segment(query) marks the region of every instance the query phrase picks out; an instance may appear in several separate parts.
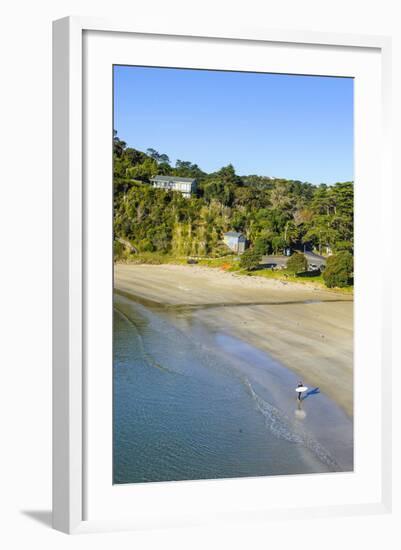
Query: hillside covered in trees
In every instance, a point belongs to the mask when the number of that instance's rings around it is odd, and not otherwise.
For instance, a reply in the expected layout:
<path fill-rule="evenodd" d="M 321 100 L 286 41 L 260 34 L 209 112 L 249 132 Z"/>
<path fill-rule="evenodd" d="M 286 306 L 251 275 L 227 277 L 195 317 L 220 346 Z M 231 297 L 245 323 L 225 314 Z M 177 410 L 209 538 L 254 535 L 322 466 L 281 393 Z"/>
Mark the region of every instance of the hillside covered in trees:
<path fill-rule="evenodd" d="M 115 253 L 117 258 L 122 251 L 118 238 L 129 242 L 139 252 L 167 254 L 179 256 L 200 256 L 217 257 L 228 253 L 222 241 L 223 233 L 231 230 L 243 232 L 253 248 L 264 254 L 280 254 L 286 245 L 299 249 L 304 247 L 321 253 L 346 251 L 353 252 L 353 182 L 341 182 L 330 186 L 256 175 L 238 175 L 230 164 L 213 173 L 206 173 L 198 165 L 188 161 L 179 160 L 172 166 L 168 156 L 152 149 L 142 152 L 127 146 L 115 133 L 114 140 L 114 217 Z M 150 178 L 158 174 L 197 178 L 197 194 L 190 198 L 185 198 L 178 192 L 155 189 L 149 184 Z"/>

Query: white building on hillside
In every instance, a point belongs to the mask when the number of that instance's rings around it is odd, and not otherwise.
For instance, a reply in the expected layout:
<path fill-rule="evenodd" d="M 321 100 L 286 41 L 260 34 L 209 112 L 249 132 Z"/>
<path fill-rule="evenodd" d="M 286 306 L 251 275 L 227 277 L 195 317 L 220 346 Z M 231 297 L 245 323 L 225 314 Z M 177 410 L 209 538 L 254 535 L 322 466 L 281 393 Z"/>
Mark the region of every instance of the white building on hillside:
<path fill-rule="evenodd" d="M 182 193 L 182 195 L 186 197 L 190 197 L 196 190 L 196 180 L 192 178 L 188 178 L 172 176 L 164 176 L 158 175 L 150 179 L 153 187 L 168 190 L 178 191 Z"/>
<path fill-rule="evenodd" d="M 247 242 L 246 238 L 242 233 L 233 231 L 229 231 L 223 235 L 223 239 L 225 244 L 233 251 L 241 255 L 245 250 L 247 246 Z"/>

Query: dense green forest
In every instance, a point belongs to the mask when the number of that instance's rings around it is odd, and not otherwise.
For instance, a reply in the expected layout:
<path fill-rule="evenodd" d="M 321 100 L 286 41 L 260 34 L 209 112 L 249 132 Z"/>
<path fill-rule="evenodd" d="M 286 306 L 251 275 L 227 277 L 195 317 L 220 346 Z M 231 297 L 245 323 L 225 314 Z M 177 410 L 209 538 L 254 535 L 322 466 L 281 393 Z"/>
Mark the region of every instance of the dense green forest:
<path fill-rule="evenodd" d="M 223 233 L 230 230 L 243 232 L 253 248 L 264 254 L 280 254 L 286 246 L 301 249 L 306 248 L 322 253 L 346 251 L 353 253 L 353 182 L 342 182 L 329 186 L 324 184 L 315 185 L 305 182 L 253 175 L 238 175 L 230 164 L 213 173 L 206 173 L 198 165 L 188 161 L 178 160 L 172 167 L 169 157 L 152 149 L 142 152 L 128 146 L 114 133 L 114 216 L 115 252 L 117 258 L 122 252 L 122 246 L 118 238 L 128 241 L 136 252 L 167 254 L 179 256 L 200 256 L 217 257 L 227 254 L 228 250 L 222 241 Z M 158 174 L 197 178 L 197 194 L 190 198 L 185 198 L 178 192 L 155 189 L 149 184 L 150 178 Z"/>

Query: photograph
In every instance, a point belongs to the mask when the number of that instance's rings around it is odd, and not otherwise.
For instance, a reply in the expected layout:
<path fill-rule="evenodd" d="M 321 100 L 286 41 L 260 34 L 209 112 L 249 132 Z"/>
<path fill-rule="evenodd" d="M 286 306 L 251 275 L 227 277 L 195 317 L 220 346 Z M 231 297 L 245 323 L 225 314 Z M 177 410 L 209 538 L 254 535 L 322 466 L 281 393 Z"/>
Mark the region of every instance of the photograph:
<path fill-rule="evenodd" d="M 118 484 L 349 472 L 354 469 L 354 347 L 354 78 L 165 67 L 113 65 L 113 119 L 110 123 L 110 154 L 113 158 L 113 249 L 109 259 L 113 275 L 113 461 L 112 482 Z"/>

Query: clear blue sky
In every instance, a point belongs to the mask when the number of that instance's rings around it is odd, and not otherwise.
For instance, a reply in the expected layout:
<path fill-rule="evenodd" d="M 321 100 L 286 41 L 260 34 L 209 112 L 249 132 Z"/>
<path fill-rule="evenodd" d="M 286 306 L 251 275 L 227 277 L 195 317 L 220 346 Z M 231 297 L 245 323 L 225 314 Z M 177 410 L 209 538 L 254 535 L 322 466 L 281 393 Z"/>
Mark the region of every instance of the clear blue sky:
<path fill-rule="evenodd" d="M 152 147 L 160 153 L 166 153 L 174 165 L 177 158 L 195 163 L 208 172 L 215 171 L 231 162 L 239 175 L 256 174 L 308 181 L 314 184 L 353 180 L 353 79 L 324 77 L 141 67 L 115 66 L 114 71 L 114 126 L 119 136 L 130 146 L 143 151 Z"/>

